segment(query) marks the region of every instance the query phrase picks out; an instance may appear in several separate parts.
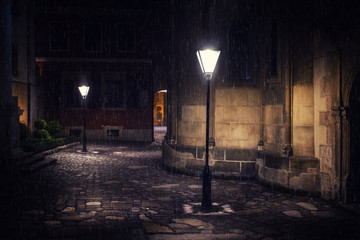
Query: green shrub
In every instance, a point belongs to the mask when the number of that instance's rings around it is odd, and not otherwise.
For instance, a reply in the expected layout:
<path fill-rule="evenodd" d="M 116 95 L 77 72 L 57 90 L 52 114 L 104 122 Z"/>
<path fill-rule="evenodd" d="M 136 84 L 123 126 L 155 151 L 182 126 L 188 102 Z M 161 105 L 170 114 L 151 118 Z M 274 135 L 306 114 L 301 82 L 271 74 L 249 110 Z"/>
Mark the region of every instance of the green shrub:
<path fill-rule="evenodd" d="M 19 128 L 20 138 L 20 142 L 23 143 L 31 136 L 31 132 L 29 128 L 26 124 L 19 122 Z"/>
<path fill-rule="evenodd" d="M 47 124 L 45 120 L 41 119 L 39 119 L 34 122 L 34 126 L 37 130 L 41 130 L 45 129 Z"/>
<path fill-rule="evenodd" d="M 56 120 L 52 120 L 54 121 L 49 121 L 44 129 L 48 131 L 52 138 L 54 138 L 58 137 L 59 134 L 62 128 L 61 124 Z"/>
<path fill-rule="evenodd" d="M 44 129 L 40 129 L 42 130 L 37 130 L 33 132 L 33 137 L 37 139 L 51 139 L 51 137 L 48 131 Z"/>
<path fill-rule="evenodd" d="M 29 139 L 27 140 L 25 145 L 23 146 L 23 150 L 29 152 L 35 152 L 35 153 L 48 150 L 59 146 L 71 143 L 77 140 L 76 138 L 67 136 L 69 137 L 67 137 L 54 139 L 34 139 L 36 138 Z"/>

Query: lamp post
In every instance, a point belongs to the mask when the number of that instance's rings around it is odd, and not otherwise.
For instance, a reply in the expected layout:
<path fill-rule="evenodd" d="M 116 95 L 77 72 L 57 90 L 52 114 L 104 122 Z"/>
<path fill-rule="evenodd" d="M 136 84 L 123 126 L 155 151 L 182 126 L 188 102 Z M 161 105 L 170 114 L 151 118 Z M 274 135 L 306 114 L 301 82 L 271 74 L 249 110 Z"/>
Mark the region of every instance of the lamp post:
<path fill-rule="evenodd" d="M 220 51 L 211 50 L 210 48 L 205 50 L 201 50 L 197 51 L 197 57 L 203 73 L 207 83 L 207 95 L 206 118 L 206 147 L 205 164 L 203 172 L 203 186 L 202 205 L 202 209 L 207 210 L 211 209 L 212 205 L 211 194 L 211 172 L 209 166 L 209 120 L 210 98 L 210 82 L 220 54 Z"/>
<path fill-rule="evenodd" d="M 78 86 L 81 95 L 84 100 L 83 109 L 83 147 L 82 152 L 87 152 L 86 145 L 86 140 L 85 125 L 86 121 L 85 120 L 85 114 L 86 102 L 86 98 L 88 94 L 89 88 L 91 87 L 84 85 L 79 87 Z"/>

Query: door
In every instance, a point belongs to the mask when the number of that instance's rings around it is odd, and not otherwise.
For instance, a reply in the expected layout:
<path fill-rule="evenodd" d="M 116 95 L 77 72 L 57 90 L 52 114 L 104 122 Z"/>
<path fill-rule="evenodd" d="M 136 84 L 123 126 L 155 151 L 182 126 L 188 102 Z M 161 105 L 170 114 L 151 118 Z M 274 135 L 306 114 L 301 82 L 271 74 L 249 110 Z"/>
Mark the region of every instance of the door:
<path fill-rule="evenodd" d="M 349 101 L 349 110 L 350 132 L 350 172 L 349 179 L 347 183 L 348 193 L 348 202 L 356 203 L 360 203 L 360 78 L 359 73 L 355 80 L 351 89 Z"/>

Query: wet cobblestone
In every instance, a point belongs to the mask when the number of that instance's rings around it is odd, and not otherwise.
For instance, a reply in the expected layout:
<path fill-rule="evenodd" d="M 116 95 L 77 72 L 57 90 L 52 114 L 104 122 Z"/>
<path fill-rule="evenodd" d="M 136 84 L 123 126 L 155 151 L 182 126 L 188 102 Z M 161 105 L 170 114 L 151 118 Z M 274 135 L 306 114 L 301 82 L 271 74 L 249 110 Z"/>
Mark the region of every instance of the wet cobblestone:
<path fill-rule="evenodd" d="M 276 191 L 260 185 L 254 181 L 244 181 L 213 179 L 212 184 L 213 211 L 203 212 L 200 206 L 202 190 L 202 183 L 200 178 L 169 173 L 161 168 L 161 145 L 159 141 L 148 145 L 112 144 L 88 144 L 88 153 L 81 153 L 81 146 L 71 148 L 46 157 L 56 158 L 57 163 L 31 176 L 9 176 L 0 183 L 3 194 L 1 202 L 3 239 L 217 239 L 359 239 L 359 217 L 335 207 L 320 199 Z"/>

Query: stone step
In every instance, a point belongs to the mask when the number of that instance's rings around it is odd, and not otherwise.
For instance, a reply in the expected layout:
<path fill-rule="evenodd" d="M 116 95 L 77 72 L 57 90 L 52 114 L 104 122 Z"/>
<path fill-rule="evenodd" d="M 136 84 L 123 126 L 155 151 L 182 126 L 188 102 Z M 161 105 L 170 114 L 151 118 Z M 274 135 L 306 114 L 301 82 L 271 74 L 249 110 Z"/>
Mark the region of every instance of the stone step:
<path fill-rule="evenodd" d="M 28 166 L 44 159 L 45 158 L 45 154 L 43 153 L 39 153 L 37 154 L 31 155 L 24 158 L 20 160 L 16 163 L 18 167 L 22 168 L 23 167 Z"/>
<path fill-rule="evenodd" d="M 41 160 L 38 160 L 29 165 L 23 166 L 24 167 L 20 168 L 20 172 L 30 173 L 38 171 L 51 165 L 56 163 L 56 159 L 50 157 L 46 158 L 43 157 Z"/>
<path fill-rule="evenodd" d="M 35 172 L 48 166 L 55 163 L 57 161 L 56 160 L 49 157 L 45 158 L 47 156 L 69 148 L 74 147 L 80 144 L 79 142 L 75 142 L 73 143 L 72 143 L 49 150 L 36 154 L 28 156 L 24 158 L 23 158 L 16 163 L 18 168 L 20 172 L 26 172 L 30 173 L 31 172 Z"/>

